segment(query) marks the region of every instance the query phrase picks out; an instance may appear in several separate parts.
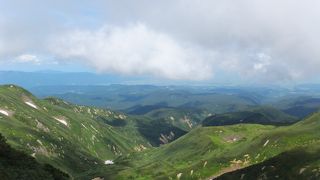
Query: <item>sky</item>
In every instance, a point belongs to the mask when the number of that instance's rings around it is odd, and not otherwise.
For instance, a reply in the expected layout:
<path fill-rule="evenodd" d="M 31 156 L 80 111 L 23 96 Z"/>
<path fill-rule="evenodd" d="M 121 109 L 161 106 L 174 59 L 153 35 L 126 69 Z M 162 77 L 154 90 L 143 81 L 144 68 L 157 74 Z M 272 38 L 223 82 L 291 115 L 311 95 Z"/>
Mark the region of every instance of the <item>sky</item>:
<path fill-rule="evenodd" d="M 95 0 L 91 1 L 79 0 L 23 0 L 0 0 L 0 70 L 13 70 L 32 71 L 48 69 L 66 71 L 83 71 L 130 76 L 143 76 L 170 81 L 219 82 L 230 81 L 237 82 L 278 83 L 318 81 L 320 76 L 320 22 L 320 1 L 314 0 L 243 0 L 239 1 L 229 0 L 163 0 L 159 1 L 137 0 Z"/>

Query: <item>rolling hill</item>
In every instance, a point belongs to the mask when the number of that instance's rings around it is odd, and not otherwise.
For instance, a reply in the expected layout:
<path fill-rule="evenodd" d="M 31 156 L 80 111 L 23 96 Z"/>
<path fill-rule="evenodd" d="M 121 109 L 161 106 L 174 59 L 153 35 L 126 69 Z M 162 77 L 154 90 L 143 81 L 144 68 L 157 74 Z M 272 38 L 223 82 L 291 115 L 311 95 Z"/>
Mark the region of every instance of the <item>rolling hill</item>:
<path fill-rule="evenodd" d="M 6 139 L 0 134 L 0 176 L 2 180 L 21 179 L 35 179 L 42 180 L 40 179 L 57 180 L 65 180 L 70 179 L 68 175 L 55 168 L 48 164 L 41 164 L 37 162 L 34 158 L 20 151 L 14 149 L 6 143 Z"/>
<path fill-rule="evenodd" d="M 291 126 L 284 128 L 284 130 L 289 130 L 284 134 L 288 136 L 281 137 L 282 141 L 291 141 L 292 144 L 296 144 L 296 147 L 282 153 L 263 162 L 241 169 L 237 170 L 233 172 L 227 173 L 217 178 L 218 179 L 260 179 L 258 178 L 267 179 L 319 179 L 320 175 L 320 160 L 319 156 L 320 148 L 319 143 L 320 113 L 315 113 L 306 119 Z"/>
<path fill-rule="evenodd" d="M 182 179 L 216 178 L 225 173 L 233 171 L 261 163 L 268 163 L 268 158 L 273 163 L 272 158 L 282 157 L 282 153 L 289 154 L 291 158 L 296 155 L 301 155 L 295 151 L 311 151 L 319 148 L 320 136 L 320 112 L 312 115 L 304 120 L 289 126 L 276 126 L 264 125 L 242 124 L 227 126 L 205 127 L 200 127 L 193 130 L 184 136 L 173 142 L 156 149 L 152 149 L 143 153 L 134 155 L 123 159 L 123 162 L 129 162 L 129 168 L 118 173 L 117 178 L 131 177 L 133 179 L 165 179 L 169 177 L 174 178 L 180 177 Z M 319 177 L 318 169 L 320 165 L 317 159 L 310 161 L 292 163 L 293 170 L 301 164 L 301 168 L 307 167 L 312 167 L 305 173 L 312 173 L 312 176 Z M 278 177 L 286 178 L 290 177 L 283 173 Z M 316 155 L 310 155 L 310 157 L 316 157 Z M 277 163 L 272 166 L 277 167 Z M 316 169 L 316 171 L 311 170 Z"/>
<path fill-rule="evenodd" d="M 301 97 L 291 98 L 287 98 L 280 100 L 274 104 L 272 105 L 275 107 L 282 110 L 284 112 L 291 115 L 299 118 L 303 118 L 316 111 L 320 110 L 320 98 L 313 97 L 307 96 L 303 96 Z"/>
<path fill-rule="evenodd" d="M 167 122 L 168 114 L 164 113 L 162 121 L 153 121 L 150 117 L 138 116 L 130 116 L 118 112 L 91 107 L 75 105 L 56 98 L 48 98 L 40 101 L 27 91 L 14 85 L 0 86 L 0 131 L 7 138 L 9 143 L 14 149 L 18 149 L 33 157 L 41 164 L 49 164 L 76 179 L 91 179 L 97 177 L 108 179 L 192 179 L 241 177 L 245 174 L 243 178 L 252 178 L 256 169 L 264 169 L 255 176 L 269 176 L 274 173 L 282 178 L 290 177 L 289 172 L 301 174 L 301 177 L 319 177 L 318 169 L 320 165 L 317 156 L 320 139 L 320 113 L 315 113 L 297 123 L 285 126 L 280 126 L 256 124 L 239 124 L 219 126 L 211 126 L 205 127 L 197 126 L 187 132 Z M 250 112 L 263 114 L 270 120 L 282 121 L 290 119 L 292 117 L 270 108 L 263 107 Z M 306 156 L 305 161 L 292 162 L 292 168 L 285 174 L 283 166 L 288 158 L 293 158 L 302 155 Z M 258 117 L 257 123 L 264 123 Z M 248 123 L 255 122 L 254 117 Z"/>
<path fill-rule="evenodd" d="M 249 106 L 255 105 L 259 104 L 257 95 L 253 93 L 249 93 L 238 90 L 224 92 L 221 90 L 208 87 L 176 86 L 165 86 L 143 85 L 118 85 L 114 84 L 105 86 L 101 85 L 91 86 L 62 86 L 41 86 L 30 88 L 31 92 L 41 97 L 53 96 L 58 97 L 72 103 L 103 108 L 111 108 L 116 110 L 120 110 L 127 113 L 137 115 L 143 115 L 153 110 L 161 108 L 193 108 L 211 111 L 215 113 L 220 113 L 240 110 Z"/>
<path fill-rule="evenodd" d="M 319 179 L 320 168 L 320 147 L 313 145 L 302 148 L 298 148 L 280 154 L 263 162 L 241 169 L 228 173 L 224 174 L 215 179 L 227 180 L 240 179 L 246 180 L 257 179 Z"/>
<path fill-rule="evenodd" d="M 284 125 L 292 123 L 297 121 L 299 119 L 295 117 L 285 113 L 272 107 L 264 106 L 260 106 L 262 107 L 257 107 L 249 109 L 245 111 L 234 112 L 214 115 L 207 118 L 202 121 L 202 125 L 205 126 L 216 126 L 229 125 L 243 123 L 259 124 L 274 125 Z"/>
<path fill-rule="evenodd" d="M 23 89 L 12 85 L 0 86 L 0 131 L 8 140 L 9 144 L 16 149 L 19 149 L 31 155 L 41 162 L 50 164 L 68 173 L 73 177 L 81 176 L 81 173 L 89 169 L 103 165 L 105 160 L 112 160 L 120 155 L 151 147 L 150 143 L 141 135 L 135 127 L 130 125 L 134 120 L 121 113 L 117 113 L 112 111 L 73 105 L 61 100 L 52 98 L 43 100 L 39 100 Z M 111 126 L 100 119 L 111 122 L 117 121 L 121 122 L 125 120 L 126 126 Z"/>

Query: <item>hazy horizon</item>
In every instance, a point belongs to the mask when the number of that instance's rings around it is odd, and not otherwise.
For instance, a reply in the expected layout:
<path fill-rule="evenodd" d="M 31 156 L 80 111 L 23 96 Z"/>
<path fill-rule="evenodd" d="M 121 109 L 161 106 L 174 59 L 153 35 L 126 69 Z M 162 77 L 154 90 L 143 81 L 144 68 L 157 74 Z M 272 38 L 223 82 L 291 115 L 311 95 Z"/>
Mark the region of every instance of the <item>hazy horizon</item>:
<path fill-rule="evenodd" d="M 23 2 L 14 0 L 1 0 L 0 13 L 0 70 L 35 71 L 47 70 L 68 71 L 81 71 L 104 74 L 111 74 L 128 77 L 143 76 L 151 79 L 175 82 L 195 82 L 258 84 L 273 84 L 320 83 L 319 77 L 320 55 L 318 50 L 320 26 L 315 23 L 319 14 L 320 3 L 316 1 L 309 1 L 303 2 L 286 0 L 281 2 L 274 0 L 254 2 L 247 0 L 239 2 L 221 0 L 195 2 L 191 0 L 183 1 L 173 1 L 149 2 L 141 0 L 135 1 L 92 1 L 88 2 L 70 1 L 44 1 L 32 0 Z"/>

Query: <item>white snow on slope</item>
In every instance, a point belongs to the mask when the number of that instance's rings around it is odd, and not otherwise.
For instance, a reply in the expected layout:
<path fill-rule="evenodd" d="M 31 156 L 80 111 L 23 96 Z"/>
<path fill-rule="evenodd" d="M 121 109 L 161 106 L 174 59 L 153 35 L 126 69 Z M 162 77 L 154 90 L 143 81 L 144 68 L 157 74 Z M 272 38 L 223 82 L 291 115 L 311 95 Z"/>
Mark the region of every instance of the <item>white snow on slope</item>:
<path fill-rule="evenodd" d="M 0 109 L 0 113 L 6 116 L 9 116 L 9 113 L 7 111 Z"/>
<path fill-rule="evenodd" d="M 38 108 L 35 104 L 31 103 L 33 102 L 25 101 L 25 105 L 26 104 L 33 108 L 38 109 Z"/>
<path fill-rule="evenodd" d="M 67 121 L 61 118 L 54 117 L 54 119 L 58 121 L 66 126 L 68 126 L 68 123 L 66 122 Z"/>
<path fill-rule="evenodd" d="M 103 163 L 107 165 L 111 165 L 115 163 L 111 160 L 107 160 Z"/>

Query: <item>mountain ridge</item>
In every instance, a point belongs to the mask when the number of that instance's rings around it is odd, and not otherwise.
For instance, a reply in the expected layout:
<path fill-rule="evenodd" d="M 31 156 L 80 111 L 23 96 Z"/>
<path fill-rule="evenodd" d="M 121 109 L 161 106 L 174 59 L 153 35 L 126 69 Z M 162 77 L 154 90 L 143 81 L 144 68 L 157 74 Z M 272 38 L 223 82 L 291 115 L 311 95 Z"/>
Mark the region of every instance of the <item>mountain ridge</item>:
<path fill-rule="evenodd" d="M 171 125 L 160 121 L 153 121 L 142 116 L 133 116 L 109 110 L 71 104 L 60 99 L 50 98 L 39 100 L 26 90 L 13 85 L 0 86 L 0 131 L 8 139 L 8 143 L 14 148 L 19 149 L 34 157 L 41 163 L 47 163 L 68 173 L 74 179 L 88 179 L 98 177 L 109 179 L 162 179 L 171 178 L 194 179 L 216 177 L 235 170 L 259 165 L 268 162 L 284 153 L 302 149 L 306 147 L 317 146 L 320 141 L 320 112 L 313 113 L 303 120 L 287 126 L 279 126 L 255 124 L 238 124 L 221 126 L 195 127 L 185 134 L 174 133 Z M 314 167 L 320 166 L 320 162 L 312 162 Z M 316 172 L 308 171 L 312 176 L 316 176 Z M 159 140 L 164 141 L 163 145 L 158 146 Z M 141 124 L 145 133 L 141 132 Z"/>

